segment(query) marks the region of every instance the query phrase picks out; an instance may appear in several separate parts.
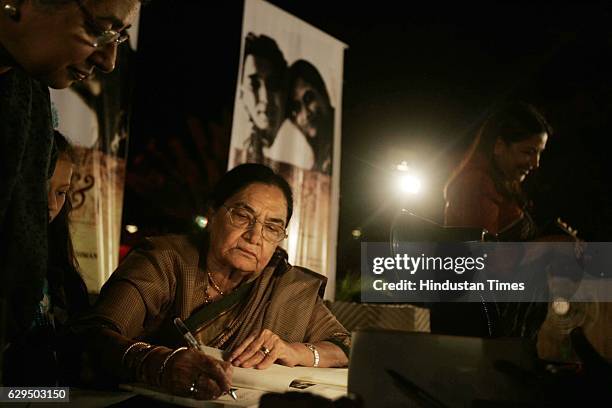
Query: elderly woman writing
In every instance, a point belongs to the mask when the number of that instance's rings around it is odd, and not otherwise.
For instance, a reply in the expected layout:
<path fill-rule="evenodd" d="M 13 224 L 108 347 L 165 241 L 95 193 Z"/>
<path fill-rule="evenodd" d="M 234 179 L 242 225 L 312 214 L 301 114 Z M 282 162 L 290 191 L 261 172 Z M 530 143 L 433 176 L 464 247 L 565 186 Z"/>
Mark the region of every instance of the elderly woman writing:
<path fill-rule="evenodd" d="M 231 383 L 232 365 L 264 369 L 275 363 L 291 366 L 341 367 L 347 365 L 349 334 L 325 307 L 320 297 L 325 283 L 324 278 L 308 270 L 286 264 L 286 253 L 277 246 L 286 236 L 286 227 L 292 215 L 292 193 L 285 180 L 263 165 L 245 164 L 233 169 L 222 178 L 213 193 L 208 227 L 204 236 L 197 239 L 180 236 L 169 236 L 149 239 L 146 246 L 131 253 L 105 285 L 92 314 L 80 323 L 89 335 L 90 349 L 103 358 L 99 365 L 119 379 L 143 381 L 180 395 L 189 395 L 199 398 L 215 398 L 228 391 Z M 176 316 L 184 320 L 201 343 L 226 350 L 226 361 L 219 361 L 187 348 L 172 323 Z"/>

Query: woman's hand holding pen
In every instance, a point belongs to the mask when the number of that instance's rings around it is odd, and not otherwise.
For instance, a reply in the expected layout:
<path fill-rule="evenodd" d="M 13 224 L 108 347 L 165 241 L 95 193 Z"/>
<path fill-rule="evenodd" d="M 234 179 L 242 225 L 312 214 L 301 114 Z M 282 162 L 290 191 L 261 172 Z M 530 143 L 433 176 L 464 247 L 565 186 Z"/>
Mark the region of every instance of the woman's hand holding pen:
<path fill-rule="evenodd" d="M 174 394 L 199 399 L 215 399 L 230 390 L 233 366 L 230 363 L 218 360 L 196 350 L 190 349 L 184 349 L 175 353 L 167 362 L 165 367 L 161 372 L 161 387 Z M 162 362 L 158 366 L 160 371 Z"/>
<path fill-rule="evenodd" d="M 163 375 L 166 366 L 174 355 L 182 351 L 191 357 L 191 363 L 194 363 L 192 354 L 194 353 L 202 357 L 199 362 L 195 361 L 195 368 L 187 366 L 187 371 L 200 371 L 187 388 L 189 396 L 200 399 L 215 399 L 224 393 L 228 393 L 236 400 L 235 390 L 231 389 L 232 366 L 228 363 L 208 356 L 202 352 L 202 345 L 194 336 L 182 320 L 177 316 L 173 322 L 178 331 L 187 343 L 189 347 L 184 347 L 176 350 L 165 359 L 160 368 L 160 381 L 164 387 Z M 170 384 L 168 389 L 173 390 L 184 390 L 184 384 Z M 187 372 L 188 378 L 194 378 Z"/>

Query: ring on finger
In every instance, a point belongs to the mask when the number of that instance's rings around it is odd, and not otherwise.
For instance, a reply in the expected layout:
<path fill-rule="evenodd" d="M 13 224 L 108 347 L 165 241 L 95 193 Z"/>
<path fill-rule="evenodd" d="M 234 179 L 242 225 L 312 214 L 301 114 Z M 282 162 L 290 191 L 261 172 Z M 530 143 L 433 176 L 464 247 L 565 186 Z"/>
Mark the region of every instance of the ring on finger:
<path fill-rule="evenodd" d="M 269 350 L 265 345 L 262 345 L 260 349 L 260 350 L 264 355 L 264 357 L 267 357 L 271 352 L 270 348 Z"/>
<path fill-rule="evenodd" d="M 191 395 L 193 395 L 197 394 L 198 390 L 196 381 L 193 381 L 188 390 Z"/>
<path fill-rule="evenodd" d="M 191 395 L 196 395 L 198 392 L 198 385 L 200 380 L 201 374 L 198 374 L 197 376 L 191 384 L 188 390 Z"/>

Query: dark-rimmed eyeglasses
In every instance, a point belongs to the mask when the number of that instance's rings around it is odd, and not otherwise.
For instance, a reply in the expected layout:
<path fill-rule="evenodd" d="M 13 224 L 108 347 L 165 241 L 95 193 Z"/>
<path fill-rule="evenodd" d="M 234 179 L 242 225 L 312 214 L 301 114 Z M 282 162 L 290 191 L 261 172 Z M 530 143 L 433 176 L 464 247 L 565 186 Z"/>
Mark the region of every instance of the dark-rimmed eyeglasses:
<path fill-rule="evenodd" d="M 278 224 L 259 221 L 251 212 L 244 208 L 238 207 L 229 207 L 223 206 L 229 214 L 230 222 L 233 226 L 247 230 L 250 230 L 254 228 L 256 223 L 262 224 L 262 237 L 269 242 L 274 243 L 279 243 L 287 237 L 286 229 Z"/>
<path fill-rule="evenodd" d="M 129 39 L 129 35 L 125 30 L 120 32 L 112 29 L 104 29 L 99 26 L 93 14 L 85 6 L 81 0 L 75 0 L 79 7 L 85 18 L 85 23 L 88 30 L 94 38 L 91 44 L 94 48 L 102 48 L 111 44 L 119 45 Z"/>

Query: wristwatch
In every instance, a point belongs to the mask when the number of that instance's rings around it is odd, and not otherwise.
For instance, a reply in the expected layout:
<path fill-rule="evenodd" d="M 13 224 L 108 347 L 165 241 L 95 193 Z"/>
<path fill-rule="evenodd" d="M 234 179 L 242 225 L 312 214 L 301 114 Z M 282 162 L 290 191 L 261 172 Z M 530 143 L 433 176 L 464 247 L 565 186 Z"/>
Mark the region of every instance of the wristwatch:
<path fill-rule="evenodd" d="M 315 368 L 319 366 L 320 357 L 319 353 L 317 349 L 314 345 L 308 343 L 304 343 L 306 347 L 312 351 L 314 359 L 313 367 L 315 367 Z"/>

